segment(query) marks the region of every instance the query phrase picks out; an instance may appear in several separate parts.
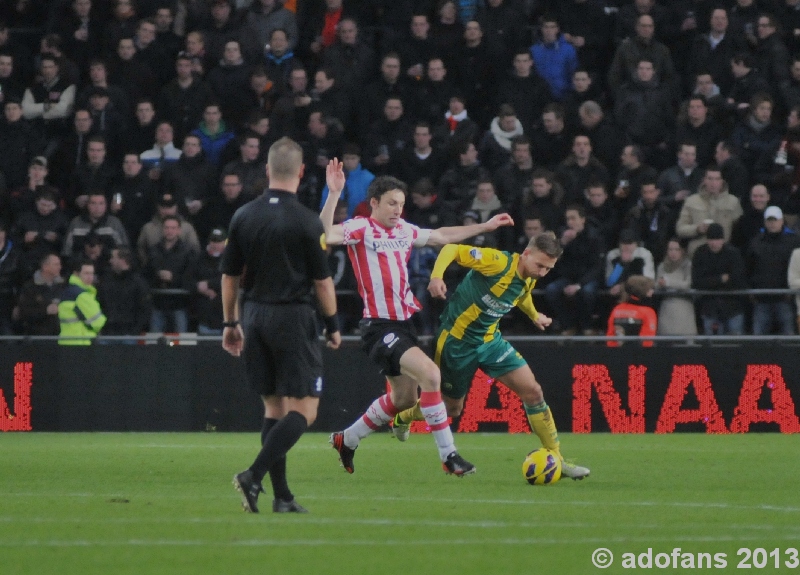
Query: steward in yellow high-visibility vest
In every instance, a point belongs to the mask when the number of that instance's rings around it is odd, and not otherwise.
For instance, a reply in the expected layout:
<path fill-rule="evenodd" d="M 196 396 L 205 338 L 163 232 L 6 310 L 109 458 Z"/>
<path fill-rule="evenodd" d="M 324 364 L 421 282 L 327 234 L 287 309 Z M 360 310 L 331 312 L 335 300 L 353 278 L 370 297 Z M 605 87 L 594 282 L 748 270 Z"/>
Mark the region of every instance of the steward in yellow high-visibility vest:
<path fill-rule="evenodd" d="M 88 260 L 79 260 L 73 265 L 72 274 L 62 293 L 61 300 L 58 306 L 60 325 L 60 337 L 84 336 L 89 339 L 59 339 L 59 345 L 91 345 L 91 339 L 95 338 L 105 324 L 107 318 L 102 312 L 96 297 L 97 289 L 93 286 L 94 274 L 94 265 Z"/>

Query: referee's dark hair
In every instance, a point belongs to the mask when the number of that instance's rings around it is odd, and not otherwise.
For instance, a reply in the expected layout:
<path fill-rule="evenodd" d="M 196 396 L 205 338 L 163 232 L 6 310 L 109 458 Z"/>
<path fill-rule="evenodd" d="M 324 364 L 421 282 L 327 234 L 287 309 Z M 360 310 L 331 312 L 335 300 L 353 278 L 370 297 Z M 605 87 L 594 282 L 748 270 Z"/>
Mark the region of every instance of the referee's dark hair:
<path fill-rule="evenodd" d="M 395 177 L 389 176 L 379 176 L 370 183 L 367 192 L 367 199 L 368 201 L 374 198 L 379 202 L 382 195 L 390 191 L 399 190 L 406 194 L 407 194 L 407 187 L 405 183 Z"/>
<path fill-rule="evenodd" d="M 303 154 L 302 149 L 299 144 L 287 137 L 282 137 L 271 146 L 268 153 L 268 161 L 267 161 L 270 177 L 274 179 L 283 179 L 297 177 L 303 162 Z"/>

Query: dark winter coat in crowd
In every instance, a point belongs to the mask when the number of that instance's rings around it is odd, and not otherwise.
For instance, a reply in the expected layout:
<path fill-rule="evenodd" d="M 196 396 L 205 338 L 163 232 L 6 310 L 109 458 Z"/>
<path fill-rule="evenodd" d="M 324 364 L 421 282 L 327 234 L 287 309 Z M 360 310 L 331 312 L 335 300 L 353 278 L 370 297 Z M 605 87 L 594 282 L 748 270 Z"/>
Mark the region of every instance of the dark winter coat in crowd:
<path fill-rule="evenodd" d="M 698 188 L 703 179 L 705 171 L 699 167 L 696 167 L 687 175 L 683 169 L 678 164 L 663 171 L 659 176 L 657 182 L 657 186 L 661 193 L 660 200 L 670 206 L 682 205 L 682 201 L 678 203 L 675 199 L 676 193 L 683 190 L 688 190 L 690 194 L 695 192 Z"/>
<path fill-rule="evenodd" d="M 368 45 L 359 41 L 353 46 L 346 45 L 337 41 L 324 51 L 323 65 L 332 68 L 335 77 L 339 86 L 348 93 L 352 95 L 358 95 L 363 88 L 374 78 L 373 70 L 377 68 L 375 52 Z"/>
<path fill-rule="evenodd" d="M 405 220 L 424 229 L 437 229 L 441 227 L 457 226 L 459 221 L 456 213 L 446 207 L 441 200 L 440 196 L 436 196 L 434 201 L 428 208 L 420 208 L 410 202 L 406 203 L 407 213 Z"/>
<path fill-rule="evenodd" d="M 671 91 L 656 78 L 646 83 L 634 78 L 630 82 L 623 84 L 617 93 L 614 110 L 614 114 L 618 124 L 624 128 L 628 137 L 633 143 L 648 146 L 671 142 L 674 131 L 675 113 L 671 103 Z"/>
<path fill-rule="evenodd" d="M 764 76 L 769 84 L 776 87 L 780 86 L 783 82 L 789 79 L 790 75 L 789 69 L 791 62 L 788 50 L 779 33 L 776 32 L 764 39 L 760 40 L 755 52 L 757 67 Z"/>
<path fill-rule="evenodd" d="M 587 226 L 574 239 L 564 246 L 564 253 L 559 259 L 553 271 L 555 278 L 566 278 L 572 283 L 584 285 L 592 281 L 601 281 L 603 274 L 605 246 L 600 235 L 594 228 Z"/>
<path fill-rule="evenodd" d="M 750 188 L 750 176 L 748 170 L 740 159 L 735 156 L 733 156 L 721 164 L 721 172 L 723 178 L 728 185 L 730 193 L 742 200 L 748 196 Z"/>
<path fill-rule="evenodd" d="M 699 167 L 704 168 L 714 161 L 714 154 L 717 143 L 723 139 L 722 129 L 716 121 L 708 117 L 704 123 L 696 127 L 686 122 L 679 123 L 676 129 L 675 143 L 677 148 L 683 142 L 694 142 L 696 145 L 696 161 Z"/>
<path fill-rule="evenodd" d="M 479 181 L 489 177 L 489 172 L 478 163 L 467 167 L 457 165 L 447 170 L 440 179 L 438 188 L 441 199 L 445 206 L 460 217 L 461 213 L 469 208 L 476 194 Z"/>
<path fill-rule="evenodd" d="M 558 165 L 568 157 L 571 152 L 573 140 L 572 134 L 565 127 L 561 132 L 555 133 L 550 133 L 541 128 L 534 130 L 531 136 L 531 152 L 535 163 L 539 166 L 555 171 Z"/>
<path fill-rule="evenodd" d="M 746 255 L 751 242 L 755 238 L 764 230 L 764 210 L 755 210 L 749 202 L 744 208 L 744 213 L 735 223 L 732 230 L 731 239 L 731 244 L 738 248 L 743 256 Z"/>
<path fill-rule="evenodd" d="M 586 220 L 586 225 L 597 230 L 602 238 L 605 246 L 612 246 L 617 245 L 618 237 L 620 230 L 620 218 L 611 200 L 609 199 L 597 208 L 593 207 L 589 202 L 585 202 Z"/>
<path fill-rule="evenodd" d="M 754 69 L 742 77 L 735 79 L 731 90 L 728 95 L 728 98 L 732 98 L 734 102 L 734 107 L 741 103 L 745 103 L 749 104 L 754 95 L 761 92 L 772 94 L 773 90 L 766 78 L 758 70 Z M 779 84 L 775 84 L 775 90 L 779 88 Z"/>
<path fill-rule="evenodd" d="M 734 79 L 731 70 L 731 60 L 734 55 L 743 51 L 747 51 L 747 46 L 742 36 L 732 33 L 726 33 L 722 40 L 712 48 L 708 33 L 696 35 L 692 44 L 684 80 L 684 88 L 691 88 L 696 75 L 702 71 L 710 74 L 723 94 L 728 94 L 733 85 Z"/>
<path fill-rule="evenodd" d="M 531 189 L 531 178 L 536 166 L 526 169 L 521 169 L 513 162 L 509 162 L 494 173 L 494 178 L 496 193 L 505 208 L 511 213 L 518 213 L 521 208 L 523 198 L 527 197 Z M 521 225 L 522 222 L 517 222 Z"/>
<path fill-rule="evenodd" d="M 107 321 L 102 331 L 102 335 L 137 335 L 146 332 L 150 323 L 152 306 L 150 292 L 150 286 L 138 272 L 131 270 L 120 272 L 109 270 L 99 281 L 97 297 Z"/>
<path fill-rule="evenodd" d="M 249 85 L 251 66 L 242 62 L 234 65 L 224 64 L 218 65 L 208 73 L 206 79 L 211 89 L 220 102 L 222 114 L 225 122 L 236 129 L 244 123 L 248 111 L 249 97 Z"/>
<path fill-rule="evenodd" d="M 28 276 L 39 267 L 39 259 L 48 253 L 61 253 L 69 222 L 63 211 L 57 209 L 45 216 L 41 215 L 36 209 L 21 213 L 12 230 L 12 234 L 23 253 L 23 264 L 26 269 L 25 275 Z M 25 235 L 29 232 L 37 232 L 32 242 L 25 242 Z"/>
<path fill-rule="evenodd" d="M 87 195 L 95 191 L 103 191 L 106 195 L 106 199 L 110 201 L 110 189 L 118 174 L 118 170 L 109 161 L 105 161 L 97 166 L 86 164 L 79 165 L 73 172 L 68 191 L 65 198 L 66 204 L 65 208 L 69 216 L 81 212 L 75 203 L 76 198 L 82 195 Z"/>
<path fill-rule="evenodd" d="M 745 257 L 745 265 L 749 286 L 755 289 L 780 289 L 787 288 L 787 271 L 792 251 L 800 246 L 800 237 L 788 228 L 784 227 L 779 233 L 772 233 L 764 230 L 752 239 Z M 756 300 L 762 302 L 779 301 L 787 296 L 755 296 Z"/>
<path fill-rule="evenodd" d="M 759 172 L 772 167 L 775 154 L 783 137 L 783 130 L 772 123 L 763 124 L 756 121 L 752 115 L 748 115 L 744 120 L 737 123 L 732 134 L 731 139 L 739 151 L 739 157 L 751 175 L 759 181 L 763 181 Z"/>
<path fill-rule="evenodd" d="M 608 169 L 595 157 L 591 156 L 587 165 L 579 166 L 573 154 L 571 155 L 559 165 L 556 174 L 564 189 L 565 193 L 563 204 L 567 205 L 574 203 L 581 203 L 584 197 L 584 193 L 589 183 L 594 181 L 603 183 L 607 188 L 610 183 L 610 177 Z"/>
<path fill-rule="evenodd" d="M 18 305 L 23 334 L 28 335 L 46 335 L 57 336 L 60 332 L 60 323 L 58 314 L 48 314 L 47 309 L 50 304 L 56 302 L 60 299 L 63 288 L 63 280 L 59 276 L 53 283 L 47 283 L 38 269 L 22 287 L 19 296 Z"/>
<path fill-rule="evenodd" d="M 124 177 L 117 180 L 110 191 L 112 199 L 119 193 L 122 199 L 122 207 L 117 216 L 125 227 L 129 240 L 133 243 L 138 237 L 141 229 L 152 217 L 155 211 L 157 192 L 156 184 L 147 175 L 143 169 L 136 177 Z"/>
<path fill-rule="evenodd" d="M 630 210 L 624 223 L 625 227 L 634 230 L 641 246 L 650 251 L 656 264 L 660 263 L 665 257 L 669 239 L 675 235 L 675 222 L 677 218 L 676 212 L 661 201 L 657 201 L 655 205 L 651 208 L 646 207 L 640 199 L 636 206 Z"/>
<path fill-rule="evenodd" d="M 478 14 L 478 18 L 483 34 L 483 40 L 486 44 L 492 58 L 497 62 L 512 62 L 515 49 L 530 45 L 525 16 L 519 10 L 516 3 L 508 2 L 501 2 L 494 6 L 486 2 Z"/>
<path fill-rule="evenodd" d="M 657 40 L 646 42 L 637 37 L 631 37 L 621 43 L 614 56 L 607 77 L 609 88 L 613 93 L 626 83 L 631 81 L 635 76 L 635 72 L 640 60 L 647 59 L 653 63 L 656 75 L 664 85 L 670 89 L 674 89 L 676 77 L 675 69 L 669 49 L 662 43 Z"/>
<path fill-rule="evenodd" d="M 45 141 L 40 131 L 35 128 L 30 122 L 24 119 L 9 124 L 3 117 L 0 123 L 0 170 L 5 177 L 6 186 L 10 189 L 23 185 L 27 182 L 27 171 L 30 161 L 36 156 L 43 152 L 45 145 Z"/>
<path fill-rule="evenodd" d="M 544 79 L 533 70 L 530 75 L 525 78 L 510 74 L 502 81 L 498 89 L 496 99 L 496 107 L 505 103 L 510 104 L 515 111 L 518 118 L 521 122 L 524 130 L 528 131 L 541 120 L 541 116 L 544 106 L 552 100 L 549 87 Z"/>
<path fill-rule="evenodd" d="M 23 278 L 22 255 L 21 251 L 13 240 L 7 237 L 3 246 L 0 246 L 0 320 L 10 318 L 10 313 L 15 303 L 17 291 L 22 283 Z M 3 322 L 0 321 L 0 327 L 3 327 Z"/>
<path fill-rule="evenodd" d="M 576 49 L 580 66 L 594 72 L 598 71 L 603 68 L 611 33 L 609 19 L 604 12 L 602 4 L 594 2 L 585 2 L 566 1 L 556 3 L 558 11 L 558 21 L 562 33 L 584 38 L 584 45 Z"/>
<path fill-rule="evenodd" d="M 620 156 L 623 148 L 628 142 L 627 138 L 623 131 L 609 118 L 605 117 L 592 129 L 584 129 L 580 130 L 589 137 L 592 144 L 592 154 L 597 157 L 609 171 L 612 176 L 617 173 L 620 163 Z"/>
<path fill-rule="evenodd" d="M 215 257 L 205 251 L 199 259 L 196 271 L 195 283 L 201 281 L 208 281 L 208 288 L 212 290 L 218 295 L 213 300 L 202 294 L 195 294 L 195 303 L 198 323 L 210 329 L 222 329 L 223 316 L 221 290 L 221 273 L 219 269 L 220 257 Z"/>
<path fill-rule="evenodd" d="M 450 81 L 446 80 L 434 82 L 426 78 L 415 87 L 413 95 L 414 101 L 405 105 L 407 109 L 411 108 L 416 119 L 424 120 L 433 125 L 440 121 L 448 110 L 450 98 L 456 93 L 456 88 Z"/>
<path fill-rule="evenodd" d="M 162 193 L 171 193 L 180 206 L 190 199 L 198 199 L 202 201 L 206 201 L 215 194 L 218 188 L 218 182 L 217 173 L 213 165 L 206 161 L 204 152 L 200 153 L 193 157 L 182 155 L 177 161 L 170 163 L 163 173 L 161 189 Z"/>
<path fill-rule="evenodd" d="M 698 247 L 692 258 L 692 288 L 702 290 L 713 290 L 723 292 L 731 290 L 747 289 L 744 260 L 736 248 L 726 243 L 720 252 L 716 253 L 712 252 L 706 243 Z M 733 296 L 714 296 L 703 296 L 700 300 L 698 305 L 701 315 L 717 316 L 723 319 L 728 319 L 744 312 L 741 297 Z M 728 275 L 728 281 L 723 283 L 723 275 Z"/>
<path fill-rule="evenodd" d="M 386 99 L 390 97 L 399 97 L 405 107 L 413 104 L 414 100 L 413 85 L 404 76 L 401 70 L 401 75 L 394 84 L 390 84 L 382 77 L 370 83 L 366 86 L 359 104 L 357 116 L 359 123 L 358 129 L 361 134 L 365 133 L 371 124 L 382 117 Z"/>
<path fill-rule="evenodd" d="M 163 240 L 150 249 L 146 268 L 144 274 L 148 281 L 151 288 L 162 289 L 180 289 L 191 290 L 196 272 L 197 254 L 189 246 L 179 239 L 171 248 L 167 248 Z M 152 299 L 153 305 L 156 309 L 167 311 L 183 308 L 188 305 L 188 297 L 181 295 L 170 295 L 154 294 Z M 172 278 L 169 282 L 159 278 L 158 273 L 161 269 L 172 272 Z"/>
<path fill-rule="evenodd" d="M 545 197 L 537 197 L 531 192 L 527 197 L 523 199 L 522 209 L 525 217 L 529 217 L 538 216 L 544 225 L 548 230 L 555 231 L 559 229 L 563 224 L 564 217 L 563 210 L 553 202 L 552 193 Z"/>
<path fill-rule="evenodd" d="M 397 177 L 407 184 L 411 188 L 420 178 L 427 177 L 432 181 L 434 185 L 438 185 L 439 179 L 447 168 L 447 158 L 441 150 L 433 148 L 428 156 L 424 158 L 419 157 L 415 152 L 413 146 L 407 146 L 403 151 L 395 155 L 393 163 L 389 169 L 390 173 Z"/>
<path fill-rule="evenodd" d="M 413 139 L 413 126 L 406 116 L 402 116 L 399 120 L 391 121 L 384 117 L 373 123 L 366 135 L 361 157 L 363 166 L 373 172 L 376 176 L 385 174 L 397 157 L 402 154 L 405 149 L 410 146 Z M 381 155 L 381 146 L 385 146 L 390 158 L 389 163 L 385 165 L 376 165 L 373 159 Z"/>
<path fill-rule="evenodd" d="M 492 107 L 496 99 L 498 73 L 490 56 L 485 42 L 481 42 L 478 46 L 474 47 L 461 46 L 461 55 L 457 62 L 454 70 L 458 85 L 466 99 L 466 107 L 474 119 L 483 126 L 487 126 L 494 113 Z"/>
<path fill-rule="evenodd" d="M 213 93 L 207 83 L 197 78 L 185 89 L 179 85 L 177 80 L 172 80 L 160 90 L 157 107 L 159 114 L 162 118 L 171 122 L 174 129 L 174 142 L 182 142 L 183 137 L 193 130 L 201 121 L 205 104 L 212 99 Z M 143 151 L 152 147 L 153 138 L 149 140 L 147 147 L 139 151 Z"/>

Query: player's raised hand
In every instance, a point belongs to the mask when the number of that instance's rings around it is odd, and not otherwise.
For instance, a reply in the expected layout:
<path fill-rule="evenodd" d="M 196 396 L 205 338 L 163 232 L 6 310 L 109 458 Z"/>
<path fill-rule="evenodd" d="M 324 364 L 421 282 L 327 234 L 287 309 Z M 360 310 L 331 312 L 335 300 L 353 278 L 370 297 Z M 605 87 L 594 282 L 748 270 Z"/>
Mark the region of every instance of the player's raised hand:
<path fill-rule="evenodd" d="M 345 184 L 345 175 L 343 171 L 343 163 L 336 158 L 332 158 L 329 162 L 326 168 L 326 182 L 330 191 L 328 192 L 338 196 L 343 191 Z"/>
<path fill-rule="evenodd" d="M 427 288 L 432 297 L 439 299 L 446 299 L 446 294 L 447 290 L 445 282 L 440 278 L 431 278 L 431 279 Z"/>
<path fill-rule="evenodd" d="M 489 231 L 492 231 L 500 227 L 507 226 L 513 226 L 514 224 L 513 218 L 507 213 L 502 213 L 496 215 L 486 222 L 487 226 L 489 227 Z"/>
<path fill-rule="evenodd" d="M 534 323 L 540 330 L 544 330 L 547 327 L 551 325 L 553 320 L 549 317 L 539 312 L 537 319 Z"/>

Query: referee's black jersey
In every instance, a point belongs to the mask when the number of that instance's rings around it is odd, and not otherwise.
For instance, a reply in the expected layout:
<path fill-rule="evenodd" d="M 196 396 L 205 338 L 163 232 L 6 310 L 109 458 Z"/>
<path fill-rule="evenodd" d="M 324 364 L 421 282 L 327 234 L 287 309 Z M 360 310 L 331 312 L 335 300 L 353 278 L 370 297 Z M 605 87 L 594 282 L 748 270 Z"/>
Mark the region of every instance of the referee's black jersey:
<path fill-rule="evenodd" d="M 294 193 L 271 189 L 261 196 L 238 209 L 231 220 L 227 244 L 221 258 L 220 269 L 224 275 L 239 276 L 246 269 L 242 284 L 246 300 L 274 304 L 297 303 L 310 303 L 312 299 L 311 292 L 314 280 L 321 280 L 331 276 L 329 269 L 325 247 L 324 229 L 319 215 L 301 204 Z"/>

